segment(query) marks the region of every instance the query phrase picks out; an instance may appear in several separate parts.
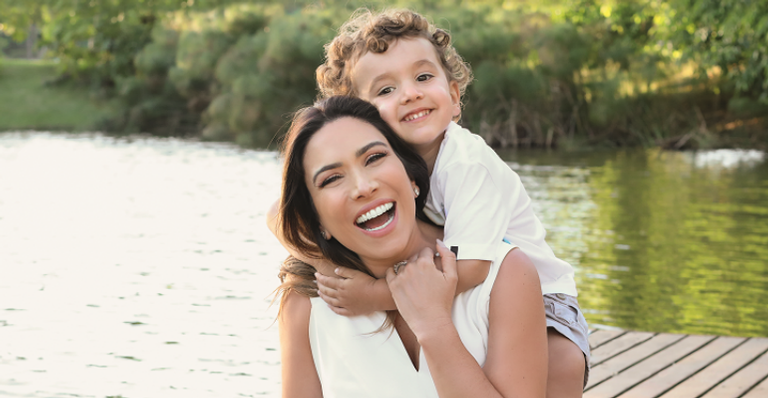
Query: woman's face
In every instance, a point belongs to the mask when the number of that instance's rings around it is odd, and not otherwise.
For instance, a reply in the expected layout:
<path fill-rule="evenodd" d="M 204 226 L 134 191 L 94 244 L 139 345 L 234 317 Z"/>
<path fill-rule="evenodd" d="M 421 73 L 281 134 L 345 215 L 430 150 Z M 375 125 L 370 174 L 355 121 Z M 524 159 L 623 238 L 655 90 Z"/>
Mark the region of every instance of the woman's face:
<path fill-rule="evenodd" d="M 409 178 L 401 161 L 396 155 L 383 135 L 373 126 L 357 118 L 345 117 L 329 123 L 315 133 L 308 143 L 304 158 L 305 178 L 323 229 L 349 249 L 357 253 L 369 267 L 378 260 L 388 266 L 400 260 L 415 229 L 415 197 L 413 189 L 415 185 Z"/>

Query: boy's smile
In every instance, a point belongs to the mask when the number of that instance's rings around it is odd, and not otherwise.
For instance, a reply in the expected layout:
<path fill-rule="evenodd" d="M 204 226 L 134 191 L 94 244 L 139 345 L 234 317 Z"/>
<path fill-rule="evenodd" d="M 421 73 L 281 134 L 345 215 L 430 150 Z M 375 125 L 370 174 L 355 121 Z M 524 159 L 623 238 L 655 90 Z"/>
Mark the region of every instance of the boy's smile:
<path fill-rule="evenodd" d="M 351 75 L 355 90 L 361 98 L 373 103 L 379 110 L 382 117 L 400 137 L 414 146 L 420 155 L 430 164 L 434 163 L 443 135 L 451 120 L 460 113 L 459 88 L 457 82 L 449 82 L 447 75 L 438 58 L 435 48 L 429 40 L 419 37 L 414 38 L 401 38 L 391 42 L 386 52 L 382 53 L 367 52 L 354 64 Z"/>

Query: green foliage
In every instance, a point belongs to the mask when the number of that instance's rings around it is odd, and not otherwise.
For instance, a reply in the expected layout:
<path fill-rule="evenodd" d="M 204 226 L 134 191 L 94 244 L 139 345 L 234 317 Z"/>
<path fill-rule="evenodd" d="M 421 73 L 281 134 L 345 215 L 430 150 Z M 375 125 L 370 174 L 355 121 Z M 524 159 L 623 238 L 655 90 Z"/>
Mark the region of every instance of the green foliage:
<path fill-rule="evenodd" d="M 653 0 L 552 0 L 536 2 L 501 0 L 444 1 L 408 0 L 389 2 L 370 0 L 368 7 L 407 6 L 431 17 L 438 26 L 450 30 L 457 50 L 473 67 L 476 79 L 464 100 L 463 122 L 497 146 L 546 146 L 578 141 L 616 145 L 711 146 L 713 136 L 740 118 L 756 118 L 758 126 L 768 99 L 768 2 L 696 0 L 657 1 Z M 41 27 L 43 42 L 60 61 L 61 75 L 89 84 L 101 98 L 118 96 L 124 106 L 120 117 L 105 122 L 102 127 L 122 131 L 144 131 L 167 135 L 201 134 L 206 139 L 233 140 L 245 145 L 266 146 L 285 124 L 289 113 L 315 98 L 314 68 L 322 61 L 322 47 L 358 5 L 342 0 L 244 3 L 238 0 L 110 0 L 100 1 L 54 0 L 6 0 L 9 5 L 0 10 L 0 30 L 20 41 L 33 23 Z"/>

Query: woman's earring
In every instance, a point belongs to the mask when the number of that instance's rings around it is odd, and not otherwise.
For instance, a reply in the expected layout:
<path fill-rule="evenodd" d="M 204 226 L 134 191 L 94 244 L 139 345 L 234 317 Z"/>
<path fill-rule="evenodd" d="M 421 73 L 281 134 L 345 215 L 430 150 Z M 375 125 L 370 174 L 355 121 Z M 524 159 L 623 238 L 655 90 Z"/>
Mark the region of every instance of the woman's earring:
<path fill-rule="evenodd" d="M 418 186 L 414 186 L 413 189 L 416 199 L 420 194 L 420 190 Z"/>
<path fill-rule="evenodd" d="M 330 236 L 326 230 L 322 229 L 320 230 L 322 237 L 326 240 L 330 240 Z"/>

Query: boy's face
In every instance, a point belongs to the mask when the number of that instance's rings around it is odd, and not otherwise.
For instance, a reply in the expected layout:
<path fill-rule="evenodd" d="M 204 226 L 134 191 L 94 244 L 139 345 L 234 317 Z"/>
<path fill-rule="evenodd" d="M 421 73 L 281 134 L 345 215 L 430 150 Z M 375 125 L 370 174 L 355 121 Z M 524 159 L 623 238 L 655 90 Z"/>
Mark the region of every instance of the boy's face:
<path fill-rule="evenodd" d="M 460 96 L 458 84 L 449 80 L 439 60 L 432 44 L 426 38 L 401 38 L 391 43 L 387 51 L 383 53 L 368 52 L 359 59 L 352 69 L 352 82 L 360 97 L 374 104 L 378 109 L 382 117 L 401 138 L 413 145 L 422 156 L 436 151 L 442 140 L 443 134 L 453 117 L 460 114 Z"/>

